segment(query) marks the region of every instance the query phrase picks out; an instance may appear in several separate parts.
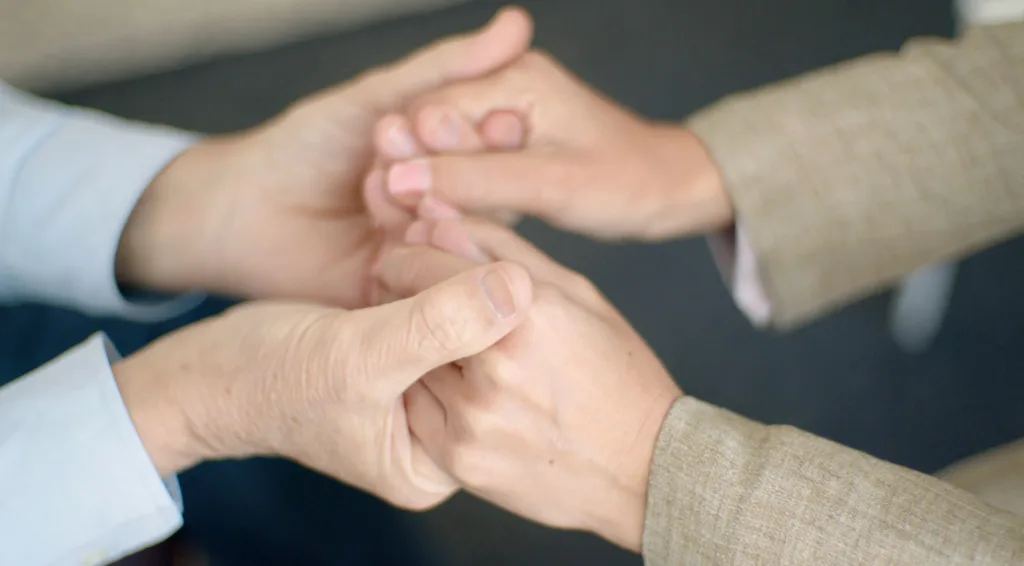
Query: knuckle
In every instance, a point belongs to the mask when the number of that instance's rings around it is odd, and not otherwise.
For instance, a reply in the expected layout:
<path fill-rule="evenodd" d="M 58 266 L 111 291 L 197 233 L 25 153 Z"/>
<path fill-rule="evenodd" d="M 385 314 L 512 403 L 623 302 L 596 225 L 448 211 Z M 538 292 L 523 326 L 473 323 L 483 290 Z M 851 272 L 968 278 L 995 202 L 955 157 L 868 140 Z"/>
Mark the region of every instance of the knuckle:
<path fill-rule="evenodd" d="M 418 329 L 417 336 L 413 337 L 414 341 L 427 347 L 446 352 L 453 352 L 460 349 L 465 335 L 468 329 L 464 309 L 465 305 L 450 301 L 421 300 L 420 308 L 416 309 L 417 322 L 413 327 Z"/>
<path fill-rule="evenodd" d="M 510 345 L 509 349 L 495 351 L 487 356 L 485 370 L 488 378 L 498 391 L 513 389 L 517 383 L 521 383 L 521 379 L 514 369 L 515 363 L 511 357 L 515 355 L 514 346 Z M 480 420 L 485 424 L 490 425 L 496 425 L 502 423 L 496 416 L 501 401 L 496 395 L 492 394 L 481 397 L 476 405 L 484 412 Z M 491 426 L 486 430 L 492 430 L 497 427 Z"/>

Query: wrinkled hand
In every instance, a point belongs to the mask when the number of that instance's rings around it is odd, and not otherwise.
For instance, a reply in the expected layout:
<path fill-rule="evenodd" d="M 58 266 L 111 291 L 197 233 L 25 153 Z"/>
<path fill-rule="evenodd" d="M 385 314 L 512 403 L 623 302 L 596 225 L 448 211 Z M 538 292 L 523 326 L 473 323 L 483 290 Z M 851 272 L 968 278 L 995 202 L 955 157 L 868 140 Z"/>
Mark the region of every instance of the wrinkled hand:
<path fill-rule="evenodd" d="M 378 126 L 377 149 L 385 159 L 394 160 L 386 176 L 386 188 L 394 207 L 411 211 L 426 197 L 474 214 L 506 212 L 533 214 L 557 226 L 600 238 L 657 240 L 725 227 L 732 219 L 731 204 L 710 156 L 694 135 L 676 125 L 655 124 L 642 119 L 596 93 L 549 56 L 532 51 L 498 73 L 457 83 L 419 97 L 411 106 L 408 119 L 390 115 Z M 410 137 L 423 149 L 412 158 L 398 148 L 410 146 Z"/>
<path fill-rule="evenodd" d="M 463 258 L 508 260 L 527 267 L 535 283 L 533 305 L 523 324 L 487 351 L 433 372 L 406 393 L 410 428 L 431 458 L 469 490 L 517 514 L 554 527 L 590 530 L 632 550 L 639 550 L 646 504 L 647 480 L 656 438 L 668 409 L 681 392 L 647 344 L 585 278 L 562 267 L 505 228 L 487 223 L 447 221 L 432 224 L 420 221 L 409 228 L 408 241 L 416 246 L 392 249 L 382 260 L 379 276 L 392 292 L 406 296 L 475 266 L 475 262 Z"/>
<path fill-rule="evenodd" d="M 445 500 L 457 485 L 427 457 L 420 442 L 410 435 L 402 394 L 427 372 L 488 348 L 519 324 L 530 305 L 532 289 L 528 273 L 513 264 L 496 264 L 464 273 L 409 299 L 384 306 L 351 312 L 306 304 L 270 302 L 244 305 L 166 336 L 115 366 L 114 372 L 126 406 L 152 460 L 162 475 L 181 471 L 203 460 L 269 455 L 286 457 L 381 497 L 398 506 L 423 510 Z"/>
<path fill-rule="evenodd" d="M 532 24 L 525 11 L 507 8 L 481 31 L 440 41 L 394 64 L 371 71 L 347 83 L 304 99 L 265 124 L 240 134 L 210 138 L 182 154 L 153 181 L 134 212 L 123 235 L 118 257 L 118 275 L 122 283 L 169 291 L 197 289 L 249 297 L 314 299 L 353 308 L 367 305 L 368 270 L 380 239 L 364 206 L 361 192 L 363 177 L 372 164 L 374 124 L 385 114 L 401 110 L 414 97 L 447 84 L 487 74 L 522 55 L 531 42 Z"/>

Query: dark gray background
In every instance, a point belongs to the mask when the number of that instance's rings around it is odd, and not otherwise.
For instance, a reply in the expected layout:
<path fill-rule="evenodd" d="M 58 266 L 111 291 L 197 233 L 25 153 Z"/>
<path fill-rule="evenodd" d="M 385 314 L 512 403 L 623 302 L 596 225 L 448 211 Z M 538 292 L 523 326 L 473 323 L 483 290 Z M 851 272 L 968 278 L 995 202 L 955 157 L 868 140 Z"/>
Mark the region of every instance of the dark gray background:
<path fill-rule="evenodd" d="M 1022 366 L 1023 244 L 1010 243 L 968 261 L 962 271 L 949 320 L 933 351 L 918 357 L 904 355 L 892 344 L 885 327 L 886 297 L 877 297 L 787 336 L 756 333 L 737 312 L 715 271 L 704 243 L 700 239 L 655 246 L 602 246 L 528 222 L 522 231 L 561 261 L 591 276 L 651 343 L 687 392 L 770 423 L 790 423 L 886 459 L 929 472 L 957 459 L 1024 434 Z M 872 51 L 896 49 L 908 36 L 952 33 L 951 6 L 938 0 L 534 0 L 523 2 L 537 17 L 537 42 L 596 87 L 647 116 L 676 120 L 723 95 Z M 637 564 L 641 561 L 588 535 L 557 532 L 530 525 L 464 495 L 425 516 L 397 512 L 283 461 L 206 464 L 184 475 L 187 532 L 208 546 L 219 564 Z M 397 58 L 429 40 L 483 23 L 500 3 L 481 0 L 458 8 L 173 72 L 61 95 L 62 99 L 129 116 L 213 133 L 254 125 L 304 94 L 349 78 L 362 69 Z M 13 376 L 82 338 L 99 324 L 128 352 L 181 321 L 149 327 L 86 319 L 47 308 L 0 309 L 2 371 Z"/>

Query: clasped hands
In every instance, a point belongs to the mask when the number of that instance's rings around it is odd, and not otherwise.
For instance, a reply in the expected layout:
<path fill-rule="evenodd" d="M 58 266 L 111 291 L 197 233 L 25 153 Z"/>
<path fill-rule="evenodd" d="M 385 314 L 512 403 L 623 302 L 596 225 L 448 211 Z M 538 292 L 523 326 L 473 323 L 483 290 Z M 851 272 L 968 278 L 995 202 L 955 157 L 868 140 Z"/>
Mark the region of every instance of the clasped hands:
<path fill-rule="evenodd" d="M 479 32 L 438 42 L 398 62 L 301 101 L 264 125 L 235 135 L 208 139 L 180 156 L 151 183 L 129 220 L 118 251 L 117 272 L 122 283 L 166 291 L 200 289 L 259 299 L 162 338 L 114 367 L 115 378 L 144 445 L 161 474 L 176 473 L 204 460 L 271 454 L 289 458 L 404 507 L 421 510 L 437 505 L 461 487 L 529 519 L 555 527 L 589 530 L 635 551 L 640 547 L 649 469 L 660 424 L 680 390 L 644 341 L 588 280 L 556 263 L 495 220 L 533 214 L 558 226 L 600 238 L 656 240 L 725 226 L 732 214 L 713 165 L 698 141 L 683 128 L 649 123 L 599 96 L 545 55 L 528 51 L 533 29 L 526 13 L 511 8 Z"/>

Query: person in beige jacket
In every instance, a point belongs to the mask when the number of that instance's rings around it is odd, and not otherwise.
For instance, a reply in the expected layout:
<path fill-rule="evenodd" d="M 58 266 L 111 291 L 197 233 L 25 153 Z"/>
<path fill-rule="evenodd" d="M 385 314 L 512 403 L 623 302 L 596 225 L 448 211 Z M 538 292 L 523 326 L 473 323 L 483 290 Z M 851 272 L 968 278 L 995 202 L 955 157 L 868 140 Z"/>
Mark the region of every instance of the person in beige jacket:
<path fill-rule="evenodd" d="M 787 426 L 766 426 L 683 394 L 648 347 L 587 280 L 559 266 L 501 226 L 461 218 L 461 212 L 534 214 L 558 226 L 600 238 L 656 241 L 702 232 L 712 232 L 738 303 L 757 324 L 788 329 L 886 286 L 924 264 L 961 256 L 1019 235 L 1024 226 L 1024 24 L 969 29 L 960 40 L 917 39 L 897 54 L 876 54 L 723 100 L 689 119 L 685 126 L 645 122 L 594 93 L 545 55 L 533 53 L 498 74 L 445 88 L 377 124 L 377 143 L 383 165 L 366 179 L 367 202 L 385 227 L 406 228 L 405 244 L 386 253 L 376 268 L 386 291 L 407 295 L 483 260 L 502 259 L 525 264 L 536 282 L 528 320 L 495 348 L 429 375 L 405 394 L 410 426 L 431 457 L 471 491 L 528 518 L 556 527 L 588 530 L 643 554 L 648 564 L 1024 564 L 1024 518 L 1009 512 L 1024 492 L 1024 444 L 1004 451 L 995 466 L 969 466 L 949 476 L 970 489 L 992 479 L 1004 482 L 988 503 L 951 483 L 903 468 Z"/>

